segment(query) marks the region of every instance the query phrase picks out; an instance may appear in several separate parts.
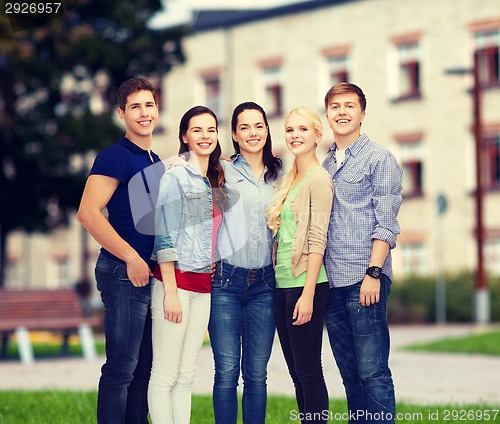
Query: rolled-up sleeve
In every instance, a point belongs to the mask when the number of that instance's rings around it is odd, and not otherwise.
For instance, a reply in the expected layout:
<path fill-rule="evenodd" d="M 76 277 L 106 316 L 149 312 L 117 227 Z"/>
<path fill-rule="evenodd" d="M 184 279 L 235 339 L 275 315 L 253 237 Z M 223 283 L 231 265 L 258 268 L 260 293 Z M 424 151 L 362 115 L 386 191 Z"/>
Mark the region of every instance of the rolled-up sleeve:
<path fill-rule="evenodd" d="M 176 244 L 181 224 L 183 203 L 182 201 L 180 185 L 177 179 L 172 175 L 167 173 L 161 178 L 157 206 L 157 211 L 155 219 L 155 238 L 153 258 L 159 263 L 173 262 L 178 260 Z"/>
<path fill-rule="evenodd" d="M 401 232 L 397 218 L 402 202 L 402 170 L 394 156 L 388 152 L 382 159 L 378 162 L 374 170 L 373 177 L 373 188 L 374 186 L 372 201 L 373 201 L 376 224 L 371 238 L 384 241 L 388 243 L 391 249 L 396 248 L 396 237 Z"/>

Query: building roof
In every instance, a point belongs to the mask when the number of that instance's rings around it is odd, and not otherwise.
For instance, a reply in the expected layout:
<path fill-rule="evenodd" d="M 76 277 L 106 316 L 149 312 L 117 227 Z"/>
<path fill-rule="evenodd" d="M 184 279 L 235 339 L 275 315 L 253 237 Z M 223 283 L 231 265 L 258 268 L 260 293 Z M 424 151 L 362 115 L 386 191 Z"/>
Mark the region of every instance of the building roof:
<path fill-rule="evenodd" d="M 273 8 L 244 10 L 232 10 L 228 9 L 218 10 L 199 10 L 194 12 L 193 27 L 194 31 L 198 32 L 240 25 L 255 21 L 263 20 L 311 10 L 324 7 L 328 7 L 349 2 L 357 1 L 359 0 L 309 0 Z"/>

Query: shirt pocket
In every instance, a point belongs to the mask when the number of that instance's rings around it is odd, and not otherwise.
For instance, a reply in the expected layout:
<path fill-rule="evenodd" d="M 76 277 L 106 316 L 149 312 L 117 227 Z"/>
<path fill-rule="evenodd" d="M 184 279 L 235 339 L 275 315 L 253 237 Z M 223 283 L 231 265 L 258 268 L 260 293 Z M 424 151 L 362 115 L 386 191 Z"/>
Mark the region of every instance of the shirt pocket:
<path fill-rule="evenodd" d="M 338 190 L 338 194 L 347 201 L 355 203 L 366 201 L 367 195 L 370 191 L 369 184 L 369 180 L 366 174 L 361 172 L 351 171 L 349 172 L 345 172 L 338 176 L 336 183 L 334 181 L 334 190 Z"/>
<path fill-rule="evenodd" d="M 204 218 L 202 211 L 203 201 L 208 195 L 205 193 L 198 191 L 189 190 L 185 190 L 183 194 L 184 198 L 185 210 L 183 211 L 185 226 L 190 227 L 201 223 Z"/>
<path fill-rule="evenodd" d="M 229 188 L 236 189 L 237 189 L 237 185 L 243 181 L 244 181 L 244 178 L 241 176 L 232 175 L 227 173 L 225 174 L 226 184 Z"/>

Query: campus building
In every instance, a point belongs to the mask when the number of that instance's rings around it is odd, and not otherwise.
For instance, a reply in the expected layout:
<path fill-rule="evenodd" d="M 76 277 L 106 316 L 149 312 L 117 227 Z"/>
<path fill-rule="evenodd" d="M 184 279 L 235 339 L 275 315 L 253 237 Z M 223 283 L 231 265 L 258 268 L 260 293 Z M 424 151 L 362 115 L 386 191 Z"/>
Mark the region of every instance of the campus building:
<path fill-rule="evenodd" d="M 404 200 L 399 217 L 401 232 L 393 258 L 396 278 L 412 274 L 431 275 L 444 271 L 473 270 L 477 265 L 476 245 L 476 150 L 480 153 L 482 185 L 485 266 L 489 273 L 500 275 L 500 109 L 500 3 L 492 0 L 313 0 L 264 10 L 192 10 L 191 21 L 182 23 L 192 29 L 182 42 L 187 61 L 174 67 L 162 82 L 161 131 L 155 136 L 154 149 L 163 156 L 175 155 L 178 146 L 177 135 L 179 118 L 190 107 L 200 103 L 211 107 L 220 118 L 220 138 L 225 156 L 231 155 L 230 118 L 233 107 L 243 101 L 254 101 L 264 106 L 268 114 L 275 151 L 288 162 L 289 157 L 284 144 L 284 120 L 288 111 L 297 106 L 308 106 L 323 117 L 324 133 L 320 157 L 333 142 L 324 114 L 324 96 L 331 84 L 347 80 L 362 87 L 367 97 L 367 115 L 362 128 L 373 140 L 391 150 L 404 168 Z M 82 244 L 79 224 L 71 224 L 69 230 L 58 232 L 49 239 L 35 240 L 38 236 L 13 235 L 9 241 L 10 275 L 21 281 L 27 243 L 41 243 L 42 248 L 31 247 L 33 286 L 38 281 L 76 282 L 80 275 L 80 258 L 85 250 L 89 253 L 90 271 L 99 248 L 92 239 Z M 476 149 L 473 108 L 473 70 L 475 53 L 478 59 L 481 105 L 480 117 L 482 133 L 480 147 Z"/>

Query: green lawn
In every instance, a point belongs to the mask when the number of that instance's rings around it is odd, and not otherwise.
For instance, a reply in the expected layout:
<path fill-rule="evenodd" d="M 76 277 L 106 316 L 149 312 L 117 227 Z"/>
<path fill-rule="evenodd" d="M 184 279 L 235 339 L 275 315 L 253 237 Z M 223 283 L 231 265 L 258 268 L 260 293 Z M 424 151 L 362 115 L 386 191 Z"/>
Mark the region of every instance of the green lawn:
<path fill-rule="evenodd" d="M 444 352 L 456 353 L 479 354 L 498 356 L 500 356 L 500 330 L 495 330 L 453 338 L 448 338 L 427 343 L 418 344 L 414 344 L 406 347 L 407 350 L 421 351 Z"/>
<path fill-rule="evenodd" d="M 0 424 L 82 424 L 95 423 L 96 392 L 42 391 L 0 391 Z M 477 423 L 500 422 L 499 406 L 485 404 L 428 406 L 398 403 L 397 423 L 409 423 L 434 424 L 438 422 L 465 422 L 473 424 Z M 461 337 L 446 339 L 428 343 L 408 346 L 408 349 L 441 352 L 474 353 L 500 356 L 500 329 Z M 298 423 L 295 398 L 270 396 L 268 402 L 266 424 Z M 210 424 L 214 423 L 211 396 L 193 396 L 192 423 L 201 424 Z M 347 423 L 347 409 L 345 400 L 330 400 L 329 415 L 331 423 Z M 56 355 L 60 346 L 48 343 L 34 343 L 35 356 L 47 356 Z M 81 355 L 80 345 L 71 345 L 70 355 Z M 15 344 L 11 344 L 8 356 L 17 357 L 17 351 Z M 104 348 L 103 342 L 99 341 L 96 346 L 101 354 Z"/>
<path fill-rule="evenodd" d="M 95 414 L 96 392 L 40 391 L 0 391 L 0 424 L 96 424 Z M 498 406 L 484 404 L 470 405 L 457 405 L 423 406 L 403 404 L 398 404 L 398 410 L 397 423 L 408 423 L 435 424 L 439 422 L 466 422 L 472 424 L 490 422 L 498 422 L 500 415 L 498 411 Z M 296 418 L 296 404 L 294 398 L 270 396 L 268 402 L 266 424 L 300 423 Z M 211 396 L 193 396 L 191 423 L 200 424 L 213 424 L 213 417 Z M 345 400 L 330 400 L 329 415 L 332 423 L 347 423 L 346 415 L 347 411 Z"/>

